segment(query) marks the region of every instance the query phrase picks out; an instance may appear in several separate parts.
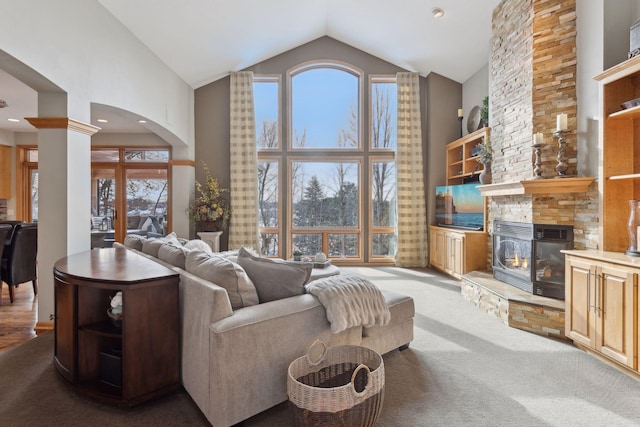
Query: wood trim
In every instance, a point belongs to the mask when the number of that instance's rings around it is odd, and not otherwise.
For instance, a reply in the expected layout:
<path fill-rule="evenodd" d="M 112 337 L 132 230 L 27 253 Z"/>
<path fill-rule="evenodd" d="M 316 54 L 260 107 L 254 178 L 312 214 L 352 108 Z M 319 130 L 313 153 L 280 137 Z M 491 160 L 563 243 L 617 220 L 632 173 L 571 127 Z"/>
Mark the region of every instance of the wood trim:
<path fill-rule="evenodd" d="M 54 322 L 37 322 L 35 326 L 35 331 L 38 336 L 48 332 L 50 332 L 54 330 Z"/>
<path fill-rule="evenodd" d="M 565 193 L 586 192 L 595 178 L 593 177 L 575 177 L 573 178 L 564 178 L 520 181 L 483 185 L 478 186 L 483 196 L 489 197 L 524 194 L 544 194 Z"/>
<path fill-rule="evenodd" d="M 32 118 L 25 118 L 31 125 L 38 129 L 68 129 L 89 135 L 93 135 L 102 129 L 99 127 L 66 117 L 45 117 L 43 118 L 36 117 Z"/>
<path fill-rule="evenodd" d="M 169 160 L 169 162 L 168 162 L 170 166 L 190 166 L 195 168 L 197 164 L 195 160 L 189 160 L 183 159 L 185 160 Z"/>

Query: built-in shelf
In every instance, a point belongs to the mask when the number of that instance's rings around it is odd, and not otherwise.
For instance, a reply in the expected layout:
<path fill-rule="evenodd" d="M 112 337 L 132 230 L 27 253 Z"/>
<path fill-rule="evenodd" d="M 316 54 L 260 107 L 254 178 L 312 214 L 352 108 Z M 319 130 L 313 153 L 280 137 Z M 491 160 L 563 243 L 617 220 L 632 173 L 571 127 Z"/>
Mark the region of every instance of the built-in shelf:
<path fill-rule="evenodd" d="M 640 106 L 636 106 L 631 108 L 619 111 L 613 113 L 608 116 L 609 119 L 633 119 L 640 118 Z"/>
<path fill-rule="evenodd" d="M 546 194 L 586 192 L 593 181 L 595 177 L 569 177 L 567 178 L 560 178 L 518 181 L 484 185 L 478 186 L 483 196 L 490 197 L 527 194 Z"/>
<path fill-rule="evenodd" d="M 607 179 L 611 180 L 623 180 L 636 179 L 640 179 L 640 174 L 627 174 L 625 175 L 618 175 L 612 176 Z"/>

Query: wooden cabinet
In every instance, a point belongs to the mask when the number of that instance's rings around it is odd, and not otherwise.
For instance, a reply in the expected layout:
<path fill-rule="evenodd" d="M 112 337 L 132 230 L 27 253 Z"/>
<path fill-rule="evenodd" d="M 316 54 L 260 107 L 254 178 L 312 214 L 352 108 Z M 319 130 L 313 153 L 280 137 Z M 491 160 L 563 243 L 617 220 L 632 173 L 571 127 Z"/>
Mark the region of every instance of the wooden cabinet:
<path fill-rule="evenodd" d="M 638 368 L 637 361 L 638 350 L 637 343 L 639 329 L 638 318 L 637 284 L 640 273 L 640 264 L 636 266 L 637 261 L 619 253 L 587 251 L 566 251 L 565 312 L 565 333 L 574 343 L 607 359 L 637 372 Z"/>
<path fill-rule="evenodd" d="M 640 97 L 640 56 L 636 56 L 596 76 L 600 89 L 601 111 L 599 151 L 601 157 L 599 169 L 600 215 L 600 250 L 622 252 L 629 248 L 627 225 L 629 214 L 628 200 L 640 199 L 640 106 L 622 109 L 621 104 Z"/>
<path fill-rule="evenodd" d="M 59 375 L 80 392 L 109 403 L 127 406 L 135 405 L 178 388 L 180 383 L 179 300 L 179 274 L 142 256 L 121 248 L 91 250 L 61 259 L 54 265 L 55 313 L 55 331 L 54 364 Z M 106 314 L 111 299 L 118 291 L 122 291 L 123 307 L 122 324 L 115 326 Z"/>
<path fill-rule="evenodd" d="M 448 144 L 446 148 L 446 163 L 447 167 L 446 174 L 446 181 L 447 185 L 462 184 L 464 180 L 478 174 L 478 176 L 484 167 L 477 161 L 477 157 L 474 152 L 475 147 L 489 138 L 490 130 L 489 126 L 476 131 Z"/>
<path fill-rule="evenodd" d="M 0 145 L 0 199 L 11 199 L 11 157 L 12 149 L 10 146 Z"/>
<path fill-rule="evenodd" d="M 475 270 L 482 270 L 486 269 L 487 259 L 486 253 L 487 243 L 487 234 L 482 231 L 476 231 L 458 230 L 435 226 L 430 226 L 430 260 L 431 266 L 440 270 L 457 278 L 461 278 L 462 275 Z"/>

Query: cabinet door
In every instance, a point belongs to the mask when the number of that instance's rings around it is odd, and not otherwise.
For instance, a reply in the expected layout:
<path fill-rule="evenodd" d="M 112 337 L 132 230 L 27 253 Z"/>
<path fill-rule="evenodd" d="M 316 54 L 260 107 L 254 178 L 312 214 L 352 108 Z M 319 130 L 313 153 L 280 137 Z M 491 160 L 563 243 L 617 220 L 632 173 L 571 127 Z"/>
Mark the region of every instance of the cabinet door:
<path fill-rule="evenodd" d="M 453 259 L 452 260 L 452 268 L 454 275 L 462 276 L 465 272 L 465 264 L 464 247 L 465 241 L 464 236 L 456 234 L 452 236 L 451 242 L 452 246 L 451 250 Z"/>
<path fill-rule="evenodd" d="M 445 233 L 440 230 L 431 230 L 431 244 L 430 259 L 432 266 L 444 271 L 445 263 L 446 248 L 445 245 Z"/>
<path fill-rule="evenodd" d="M 68 380 L 74 382 L 76 381 L 76 363 L 75 356 L 77 353 L 77 339 L 75 334 L 76 328 L 76 315 L 75 304 L 77 287 L 56 279 L 54 283 L 55 301 L 55 333 L 54 360 L 58 368 L 58 372 Z"/>
<path fill-rule="evenodd" d="M 568 310 L 565 314 L 565 334 L 575 342 L 593 348 L 595 347 L 595 327 L 591 309 L 595 304 L 595 269 L 590 262 L 583 261 L 567 257 L 565 273 L 566 277 L 565 282 L 565 306 Z"/>
<path fill-rule="evenodd" d="M 598 268 L 598 291 L 596 295 L 595 310 L 598 334 L 597 338 L 596 349 L 603 354 L 624 365 L 634 368 L 634 294 L 635 274 L 631 271 L 610 266 L 604 265 Z"/>
<path fill-rule="evenodd" d="M 10 146 L 0 145 L 0 199 L 11 199 L 11 154 L 12 150 Z"/>

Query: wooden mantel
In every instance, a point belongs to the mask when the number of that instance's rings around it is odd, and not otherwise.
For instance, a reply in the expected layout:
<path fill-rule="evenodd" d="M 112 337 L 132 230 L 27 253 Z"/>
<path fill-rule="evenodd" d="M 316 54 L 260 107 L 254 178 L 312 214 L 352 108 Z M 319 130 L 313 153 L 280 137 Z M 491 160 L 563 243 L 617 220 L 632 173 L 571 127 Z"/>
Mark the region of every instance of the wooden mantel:
<path fill-rule="evenodd" d="M 595 178 L 593 177 L 569 177 L 565 178 L 557 178 L 533 180 L 527 180 L 484 185 L 477 186 L 483 196 L 488 197 L 528 194 L 541 194 L 564 193 L 586 192 Z"/>

